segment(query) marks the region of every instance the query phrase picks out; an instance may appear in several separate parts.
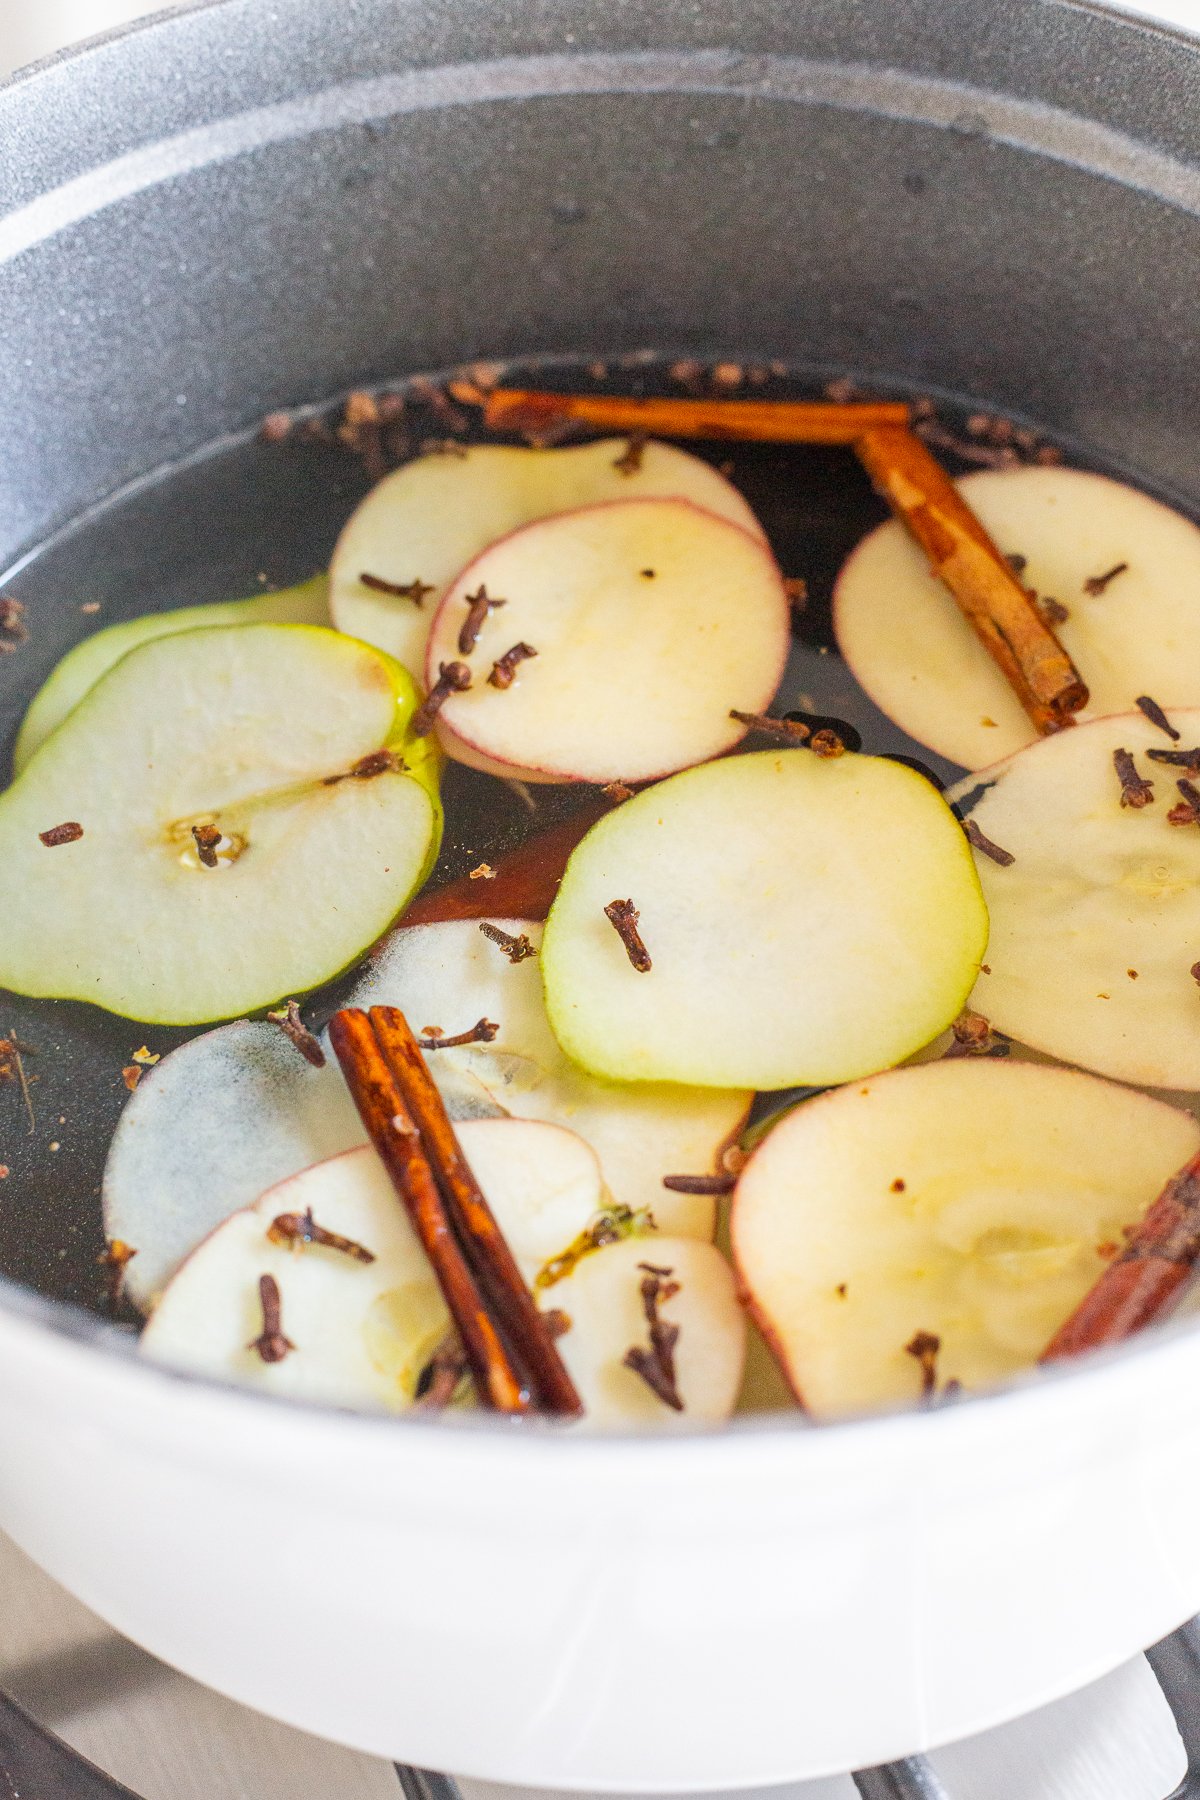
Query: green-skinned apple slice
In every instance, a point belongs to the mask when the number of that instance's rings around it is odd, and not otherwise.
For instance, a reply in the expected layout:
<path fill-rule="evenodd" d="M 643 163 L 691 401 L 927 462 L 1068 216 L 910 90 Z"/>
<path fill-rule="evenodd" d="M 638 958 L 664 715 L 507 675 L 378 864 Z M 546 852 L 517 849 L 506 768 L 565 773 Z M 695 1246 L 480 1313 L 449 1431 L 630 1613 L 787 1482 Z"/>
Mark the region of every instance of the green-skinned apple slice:
<path fill-rule="evenodd" d="M 14 771 L 19 774 L 40 745 L 93 686 L 118 660 L 130 651 L 157 638 L 206 627 L 260 623 L 329 624 L 328 579 L 322 574 L 294 587 L 237 601 L 191 607 L 142 616 L 104 629 L 82 640 L 60 660 L 32 701 L 22 723 L 13 752 Z"/>
<path fill-rule="evenodd" d="M 1090 702 L 1080 721 L 1127 710 L 1146 692 L 1166 706 L 1200 704 L 1200 530 L 1188 519 L 1147 495 L 1104 476 L 1072 469 L 1030 467 L 972 473 L 956 484 L 1002 551 L 1025 558 L 1020 578 L 1041 597 L 1058 603 L 1047 615 L 1090 690 Z M 900 524 L 889 521 L 865 538 L 844 565 L 835 588 L 834 624 L 840 650 L 869 696 L 913 738 L 966 768 L 979 769 L 1036 740 L 1034 727 L 942 583 L 931 574 L 925 557 Z"/>
<path fill-rule="evenodd" d="M 540 519 L 491 544 L 453 580 L 431 626 L 424 679 L 432 688 L 443 665 L 462 660 L 471 671 L 471 686 L 449 695 L 438 716 L 444 746 L 452 756 L 460 743 L 494 769 L 529 770 L 559 781 L 643 781 L 723 753 L 746 734 L 730 710 L 764 711 L 779 686 L 790 642 L 789 605 L 778 568 L 760 536 L 681 499 L 624 499 Z M 490 612 L 471 651 L 461 652 L 459 635 L 480 590 L 507 599 L 503 609 Z"/>
<path fill-rule="evenodd" d="M 403 668 L 371 647 L 318 627 L 243 624 L 165 636 L 133 650 L 103 676 L 0 800 L 0 983 L 23 994 L 84 999 L 142 1021 L 185 1025 L 221 1019 L 306 991 L 348 967 L 385 930 L 430 869 L 441 833 L 436 751 L 408 731 L 417 695 Z"/>
<path fill-rule="evenodd" d="M 571 1275 L 539 1294 L 541 1307 L 563 1310 L 571 1324 L 556 1345 L 584 1404 L 586 1423 L 592 1427 L 633 1427 L 669 1430 L 728 1420 L 738 1401 L 745 1361 L 746 1326 L 730 1266 L 715 1246 L 689 1238 L 670 1238 L 655 1234 L 622 1240 L 580 1260 Z M 645 1288 L 648 1280 L 660 1288 L 654 1311 L 662 1322 L 679 1328 L 673 1351 L 673 1380 L 660 1387 L 625 1362 L 629 1351 L 646 1352 L 650 1342 Z"/>
<path fill-rule="evenodd" d="M 608 500 L 671 496 L 687 499 L 762 538 L 752 511 L 734 487 L 712 467 L 676 446 L 650 441 L 623 467 L 627 440 L 609 439 L 585 445 L 550 449 L 474 445 L 455 454 L 426 454 L 391 474 L 373 488 L 349 519 L 335 548 L 330 569 L 330 606 L 338 628 L 384 649 L 421 678 L 429 626 L 448 584 L 491 542 L 536 519 Z M 427 590 L 419 606 L 411 599 L 373 589 L 362 581 L 363 573 L 400 587 L 419 582 Z"/>
<path fill-rule="evenodd" d="M 975 850 L 976 861 L 992 920 L 987 959 L 971 1003 L 999 1030 L 1046 1054 L 1145 1087 L 1200 1090 L 1200 992 L 1190 970 L 1200 954 L 1200 824 L 1171 824 L 1169 812 L 1184 804 L 1175 784 L 1187 771 L 1155 761 L 1149 752 L 1187 750 L 1200 745 L 1200 709 L 1170 712 L 1179 745 L 1138 712 L 1101 719 L 1037 743 L 960 784 L 950 797 L 970 806 L 969 824 L 1012 862 Z M 1113 755 L 1122 749 L 1132 756 L 1136 775 L 1152 782 L 1153 799 L 1140 807 L 1125 805 Z"/>
<path fill-rule="evenodd" d="M 750 1104 L 750 1093 L 690 1089 L 667 1084 L 626 1086 L 593 1080 L 565 1058 L 546 1022 L 537 960 L 528 958 L 514 966 L 473 920 L 396 930 L 364 970 L 347 1005 L 399 1004 L 418 1030 L 433 1024 L 452 1036 L 484 1016 L 500 1026 L 494 1042 L 428 1053 L 429 1067 L 455 1121 L 505 1114 L 567 1126 L 593 1147 L 615 1200 L 637 1213 L 649 1209 L 661 1231 L 711 1238 L 716 1206 L 711 1196 L 674 1193 L 661 1187 L 664 1175 L 710 1173 L 723 1145 L 739 1130 Z M 171 1053 L 145 1075 L 122 1113 L 107 1159 L 102 1191 L 106 1235 L 137 1248 L 126 1273 L 125 1293 L 143 1311 L 152 1305 L 185 1256 L 230 1213 L 249 1206 L 265 1188 L 364 1140 L 364 1131 L 332 1054 L 322 1069 L 312 1068 L 274 1024 L 242 1020 L 203 1034 Z M 511 937 L 540 942 L 541 926 L 527 920 L 493 921 Z"/>
<path fill-rule="evenodd" d="M 1200 1129 L 1192 1117 L 1160 1101 L 1080 1072 L 1013 1062 L 964 1059 L 899 1070 L 820 1096 L 797 1109 L 767 1137 L 742 1173 L 733 1203 L 732 1240 L 737 1269 L 753 1310 L 804 1406 L 821 1418 L 917 1402 L 923 1393 L 922 1348 L 938 1391 L 954 1380 L 970 1391 L 993 1386 L 1032 1365 L 1168 1179 L 1200 1147 Z"/>
<path fill-rule="evenodd" d="M 898 1063 L 936 1035 L 959 1011 L 976 978 L 987 937 L 987 916 L 965 839 L 950 809 L 928 781 L 904 765 L 852 753 L 825 759 L 801 749 L 739 756 L 686 772 L 625 802 L 591 829 L 573 854 L 547 922 L 541 959 L 550 1024 L 567 1054 L 599 1076 L 762 1089 L 830 1085 Z M 630 899 L 651 968 L 637 969 L 605 908 Z"/>

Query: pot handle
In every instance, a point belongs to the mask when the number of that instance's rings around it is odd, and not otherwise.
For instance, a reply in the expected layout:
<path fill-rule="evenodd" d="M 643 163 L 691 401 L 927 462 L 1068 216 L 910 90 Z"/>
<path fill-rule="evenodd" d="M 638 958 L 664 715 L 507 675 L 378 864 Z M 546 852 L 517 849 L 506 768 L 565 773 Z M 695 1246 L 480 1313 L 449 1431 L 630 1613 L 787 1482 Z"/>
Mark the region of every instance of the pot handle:
<path fill-rule="evenodd" d="M 0 1690 L 0 1794 L 29 1796 L 29 1800 L 139 1800 L 133 1792 L 104 1773 L 62 1741 L 39 1725 L 8 1696 Z"/>

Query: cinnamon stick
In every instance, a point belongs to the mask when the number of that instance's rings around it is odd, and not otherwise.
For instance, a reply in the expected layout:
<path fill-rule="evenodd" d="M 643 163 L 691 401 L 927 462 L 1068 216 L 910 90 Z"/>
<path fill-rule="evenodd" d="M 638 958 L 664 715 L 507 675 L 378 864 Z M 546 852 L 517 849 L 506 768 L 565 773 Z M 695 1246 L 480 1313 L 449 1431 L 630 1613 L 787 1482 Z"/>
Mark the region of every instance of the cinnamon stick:
<path fill-rule="evenodd" d="M 600 395 L 573 395 L 524 390 L 496 389 L 486 398 L 483 422 L 494 431 L 534 431 L 568 420 L 615 432 L 658 434 L 671 437 L 853 446 L 865 430 L 877 427 L 906 427 L 910 416 L 907 404 L 887 402 L 772 401 L 719 398 L 649 398 Z"/>
<path fill-rule="evenodd" d="M 1009 564 L 936 459 L 913 433 L 901 425 L 868 428 L 856 442 L 857 453 L 876 487 L 929 556 L 932 570 L 947 586 L 976 633 L 1010 683 L 1038 731 L 1046 734 L 1073 722 L 1072 715 L 1087 703 L 1088 691 L 1076 669 Z"/>
<path fill-rule="evenodd" d="M 453 1229 L 418 1132 L 366 1014 L 356 1009 L 337 1012 L 329 1024 L 330 1038 L 366 1130 L 399 1195 L 429 1259 L 462 1340 L 481 1400 L 496 1411 L 519 1414 L 531 1405 L 526 1382 L 494 1326 L 477 1283 Z"/>
<path fill-rule="evenodd" d="M 1050 1362 L 1127 1339 L 1150 1322 L 1170 1312 L 1200 1255 L 1200 1157 L 1199 1153 L 1172 1178 L 1149 1209 L 1119 1255 L 1107 1267 L 1043 1352 L 1040 1362 Z"/>
<path fill-rule="evenodd" d="M 496 863 L 492 879 L 472 879 L 468 876 L 422 893 L 404 915 L 403 926 L 467 919 L 500 918 L 545 919 L 556 894 L 568 858 L 587 831 L 612 809 L 610 804 L 590 803 L 557 825 L 528 840 Z"/>
<path fill-rule="evenodd" d="M 582 1410 L 578 1395 L 487 1202 L 473 1176 L 408 1023 L 398 1008 L 374 1007 L 368 1015 L 354 1008 L 336 1014 L 330 1024 L 330 1038 L 367 1130 L 422 1240 L 459 1333 L 482 1399 L 497 1410 L 516 1414 L 534 1408 L 562 1416 L 577 1416 Z"/>

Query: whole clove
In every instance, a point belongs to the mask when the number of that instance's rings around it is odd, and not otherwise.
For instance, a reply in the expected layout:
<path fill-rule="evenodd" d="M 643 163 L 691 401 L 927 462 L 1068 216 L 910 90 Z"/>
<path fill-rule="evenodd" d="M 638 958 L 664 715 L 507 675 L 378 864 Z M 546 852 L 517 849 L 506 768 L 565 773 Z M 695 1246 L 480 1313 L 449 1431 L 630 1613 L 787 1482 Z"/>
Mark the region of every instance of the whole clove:
<path fill-rule="evenodd" d="M 523 661 L 536 657 L 537 651 L 526 642 L 518 642 L 495 661 L 488 677 L 489 684 L 498 689 L 508 689 L 514 682 L 518 665 Z"/>
<path fill-rule="evenodd" d="M 1200 747 L 1181 750 L 1169 750 L 1151 746 L 1145 753 L 1149 759 L 1165 765 L 1184 769 L 1190 774 L 1200 774 Z"/>
<path fill-rule="evenodd" d="M 633 968 L 640 973 L 650 972 L 652 966 L 651 958 L 637 928 L 640 914 L 631 899 L 617 899 L 605 906 L 604 911 L 620 938 Z"/>
<path fill-rule="evenodd" d="M 1174 741 L 1179 742 L 1180 734 L 1170 723 L 1162 707 L 1149 696 L 1143 695 L 1138 697 L 1135 703 L 1149 721 L 1164 732 Z"/>
<path fill-rule="evenodd" d="M 935 1397 L 937 1386 L 938 1360 L 942 1342 L 937 1335 L 920 1329 L 904 1347 L 905 1351 L 919 1363 L 921 1372 L 921 1397 L 926 1404 L 931 1403 Z"/>
<path fill-rule="evenodd" d="M 268 1273 L 259 1278 L 259 1295 L 263 1321 L 262 1333 L 247 1345 L 248 1349 L 256 1351 L 263 1362 L 269 1364 L 281 1363 L 296 1347 L 283 1333 L 281 1296 L 276 1278 Z"/>
<path fill-rule="evenodd" d="M 644 432 L 635 432 L 629 436 L 624 452 L 613 461 L 613 468 L 623 475 L 630 476 L 640 472 L 648 439 Z"/>
<path fill-rule="evenodd" d="M 215 824 L 204 824 L 191 827 L 191 831 L 200 863 L 207 869 L 216 869 L 219 864 L 217 849 L 224 833 Z"/>
<path fill-rule="evenodd" d="M 1084 591 L 1090 596 L 1101 596 L 1113 580 L 1128 569 L 1129 565 L 1127 561 L 1121 561 L 1103 573 L 1086 579 L 1083 584 Z"/>
<path fill-rule="evenodd" d="M 498 1034 L 499 1024 L 481 1017 L 472 1027 L 454 1036 L 446 1036 L 440 1028 L 425 1026 L 423 1034 L 415 1040 L 422 1051 L 458 1047 L 474 1043 L 491 1043 Z"/>
<path fill-rule="evenodd" d="M 479 928 L 481 933 L 500 948 L 513 965 L 536 955 L 535 946 L 526 934 L 512 935 L 490 921 L 481 921 Z"/>
<path fill-rule="evenodd" d="M 973 819 L 968 819 L 963 822 L 963 830 L 968 840 L 974 848 L 1001 867 L 1011 866 L 1016 860 L 1014 854 L 1002 848 L 987 837 Z"/>
<path fill-rule="evenodd" d="M 320 1226 L 314 1219 L 313 1209 L 309 1206 L 304 1213 L 285 1213 L 277 1216 L 268 1228 L 266 1236 L 276 1245 L 298 1248 L 313 1245 L 332 1249 L 364 1265 L 373 1264 L 376 1259 L 375 1254 L 358 1242 Z"/>
<path fill-rule="evenodd" d="M 1152 803 L 1154 798 L 1153 783 L 1140 776 L 1132 754 L 1123 748 L 1114 749 L 1112 760 L 1120 785 L 1120 805 L 1124 808 L 1139 810 Z"/>
<path fill-rule="evenodd" d="M 692 1195 L 708 1195 L 721 1196 L 733 1191 L 738 1177 L 731 1172 L 694 1175 L 667 1175 L 662 1178 L 662 1186 L 671 1191 Z"/>
<path fill-rule="evenodd" d="M 41 842 L 47 847 L 56 847 L 78 841 L 84 834 L 82 825 L 75 821 L 68 821 L 38 833 Z"/>
<path fill-rule="evenodd" d="M 315 1068 L 322 1068 L 326 1066 L 325 1052 L 314 1034 L 303 1024 L 297 1002 L 293 999 L 288 999 L 283 1009 L 266 1013 L 268 1020 L 279 1028 L 309 1064 Z"/>
<path fill-rule="evenodd" d="M 485 584 L 481 584 L 475 593 L 465 597 L 469 611 L 458 635 L 458 648 L 461 654 L 468 655 L 476 646 L 480 632 L 490 612 L 507 604 L 503 598 L 489 596 Z"/>
<path fill-rule="evenodd" d="M 411 719 L 411 730 L 415 737 L 427 736 L 432 729 L 438 714 L 452 694 L 464 691 L 471 686 L 471 672 L 465 663 L 454 661 L 439 664 L 439 678 Z"/>
<path fill-rule="evenodd" d="M 1167 816 L 1169 824 L 1177 826 L 1200 824 L 1200 791 L 1189 779 L 1181 778 L 1175 783 L 1182 797 L 1181 802 L 1171 807 Z"/>
<path fill-rule="evenodd" d="M 425 583 L 418 579 L 405 583 L 397 583 L 365 571 L 359 574 L 359 581 L 369 589 L 395 597 L 412 600 L 418 608 L 422 607 L 426 597 L 435 591 L 434 585 Z"/>
<path fill-rule="evenodd" d="M 633 1346 L 623 1355 L 623 1365 L 637 1374 L 663 1403 L 676 1412 L 684 1411 L 684 1404 L 677 1387 L 674 1353 L 679 1337 L 679 1326 L 662 1319 L 659 1308 L 679 1291 L 679 1284 L 669 1279 L 674 1271 L 646 1263 L 637 1265 L 644 1272 L 640 1288 L 644 1313 L 649 1331 L 649 1347 Z"/>
<path fill-rule="evenodd" d="M 789 745 L 805 744 L 812 734 L 809 727 L 800 721 L 731 709 L 729 717 L 747 726 L 750 731 Z"/>

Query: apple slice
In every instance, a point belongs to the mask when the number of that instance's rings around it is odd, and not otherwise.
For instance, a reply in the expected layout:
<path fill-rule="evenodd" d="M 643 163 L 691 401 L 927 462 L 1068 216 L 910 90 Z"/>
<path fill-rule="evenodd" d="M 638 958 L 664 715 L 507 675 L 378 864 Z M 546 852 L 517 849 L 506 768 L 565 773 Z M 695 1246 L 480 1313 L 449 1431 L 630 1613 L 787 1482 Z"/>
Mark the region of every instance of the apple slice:
<path fill-rule="evenodd" d="M 1144 1087 L 1200 1090 L 1200 992 L 1190 970 L 1200 954 L 1200 825 L 1169 823 L 1169 813 L 1180 800 L 1175 781 L 1187 771 L 1154 761 L 1152 752 L 1174 753 L 1177 745 L 1139 712 L 1101 719 L 1041 741 L 963 783 L 949 797 L 967 803 L 983 789 L 970 811 L 969 825 L 1012 861 L 1002 864 L 980 849 L 974 854 L 993 923 L 986 964 L 971 1002 L 997 1029 L 1050 1055 Z M 1153 783 L 1153 800 L 1141 807 L 1122 805 L 1122 787 L 1113 760 L 1119 749 L 1131 753 L 1138 776 Z M 1185 750 L 1200 744 L 1200 709 L 1168 714 Z"/>
<path fill-rule="evenodd" d="M 977 975 L 987 936 L 987 915 L 961 828 L 932 784 L 904 765 L 853 753 L 825 759 L 799 748 L 741 756 L 688 771 L 624 803 L 589 832 L 572 856 L 547 921 L 542 958 L 549 1022 L 567 1054 L 601 1077 L 767 1088 L 838 1083 L 901 1061 L 938 1033 L 959 1011 Z M 652 966 L 644 973 L 635 967 L 605 908 L 628 897 L 640 915 L 639 930 Z"/>
<path fill-rule="evenodd" d="M 514 765 L 561 781 L 641 781 L 720 755 L 746 734 L 729 710 L 765 711 L 781 679 L 790 643 L 789 607 L 779 570 L 761 538 L 680 498 L 611 501 L 534 522 L 493 543 L 462 571 L 448 589 L 431 627 L 424 678 L 431 689 L 443 664 L 464 661 L 472 674 L 470 687 L 450 694 L 438 716 L 448 754 L 460 741 L 495 767 Z M 479 590 L 506 598 L 505 608 L 487 615 L 474 648 L 463 654 L 458 636 Z"/>
<path fill-rule="evenodd" d="M 1083 720 L 1127 710 L 1146 692 L 1167 706 L 1200 703 L 1200 530 L 1188 519 L 1138 490 L 1096 474 L 1064 468 L 1028 467 L 970 474 L 955 484 L 1002 550 L 1025 557 L 1022 578 L 1041 597 L 1056 600 L 1067 616 L 1053 618 L 1054 629 L 1091 690 Z M 966 768 L 981 768 L 1034 741 L 1037 733 L 1014 695 L 916 544 L 898 522 L 877 527 L 854 551 L 839 574 L 834 597 L 834 626 L 839 646 L 853 673 L 874 702 L 914 739 Z"/>
<path fill-rule="evenodd" d="M 584 1405 L 586 1422 L 591 1427 L 633 1426 L 669 1430 L 722 1422 L 733 1414 L 741 1388 L 745 1361 L 746 1326 L 731 1269 L 716 1247 L 693 1239 L 653 1236 L 626 1239 L 581 1259 L 571 1275 L 538 1296 L 543 1309 L 560 1309 L 571 1325 L 556 1343 Z M 645 1352 L 651 1346 L 645 1287 L 648 1277 L 660 1287 L 655 1316 L 678 1331 L 666 1384 L 652 1363 L 649 1380 L 625 1361 L 630 1350 Z"/>
<path fill-rule="evenodd" d="M 281 591 L 259 594 L 239 601 L 184 608 L 142 616 L 99 631 L 79 642 L 60 660 L 34 698 L 25 715 L 13 751 L 14 771 L 20 774 L 34 752 L 103 675 L 128 652 L 157 638 L 206 627 L 259 623 L 329 624 L 328 579 L 323 573 L 302 584 Z"/>
<path fill-rule="evenodd" d="M 337 628 L 384 649 L 420 678 L 424 669 L 429 625 L 447 586 L 489 543 L 536 519 L 608 500 L 672 496 L 687 499 L 762 538 L 761 527 L 736 489 L 710 465 L 672 445 L 648 441 L 633 467 L 625 462 L 628 440 L 609 439 L 555 450 L 482 445 L 418 458 L 381 480 L 352 514 L 335 547 L 330 570 L 330 605 Z M 427 589 L 421 603 L 367 586 L 363 573 L 400 587 L 419 581 Z"/>
<path fill-rule="evenodd" d="M 431 1052 L 427 1061 L 454 1120 L 506 1114 L 567 1126 L 594 1148 L 614 1199 L 636 1213 L 647 1208 L 665 1233 L 711 1238 L 716 1214 L 712 1196 L 675 1193 L 662 1187 L 663 1175 L 711 1172 L 720 1149 L 742 1125 L 752 1097 L 747 1091 L 726 1092 L 661 1085 L 622 1086 L 593 1080 L 566 1059 L 547 1025 L 536 958 L 513 965 L 473 920 L 399 930 L 391 935 L 346 1001 L 350 1005 L 398 1004 L 419 1030 L 433 1024 L 452 1034 L 485 1016 L 500 1026 L 494 1042 Z M 206 1033 L 181 1046 L 148 1071 L 123 1111 L 109 1151 L 102 1188 L 105 1233 L 138 1249 L 126 1272 L 125 1293 L 142 1310 L 152 1305 L 185 1256 L 228 1215 L 251 1204 L 265 1188 L 366 1138 L 334 1058 L 315 1070 L 271 1023 L 240 1021 Z M 537 946 L 542 927 L 529 921 L 502 920 L 500 928 Z"/>
<path fill-rule="evenodd" d="M 1019 1063 L 963 1059 L 898 1070 L 811 1100 L 788 1116 L 755 1152 L 738 1182 L 732 1216 L 733 1256 L 752 1309 L 807 1410 L 822 1418 L 917 1402 L 923 1392 L 918 1333 L 937 1338 L 936 1388 L 955 1380 L 970 1390 L 990 1387 L 1031 1366 L 1173 1172 L 1200 1148 L 1200 1129 L 1193 1118 L 1157 1100 L 1076 1071 Z"/>
<path fill-rule="evenodd" d="M 436 753 L 407 730 L 417 699 L 401 666 L 368 646 L 316 626 L 242 625 L 163 636 L 127 654 L 93 687 L 0 801 L 0 843 L 5 925 L 0 941 L 0 984 L 30 996 L 82 998 L 140 1020 L 181 1025 L 220 1019 L 314 987 L 352 963 L 392 921 L 433 864 L 440 833 Z"/>

